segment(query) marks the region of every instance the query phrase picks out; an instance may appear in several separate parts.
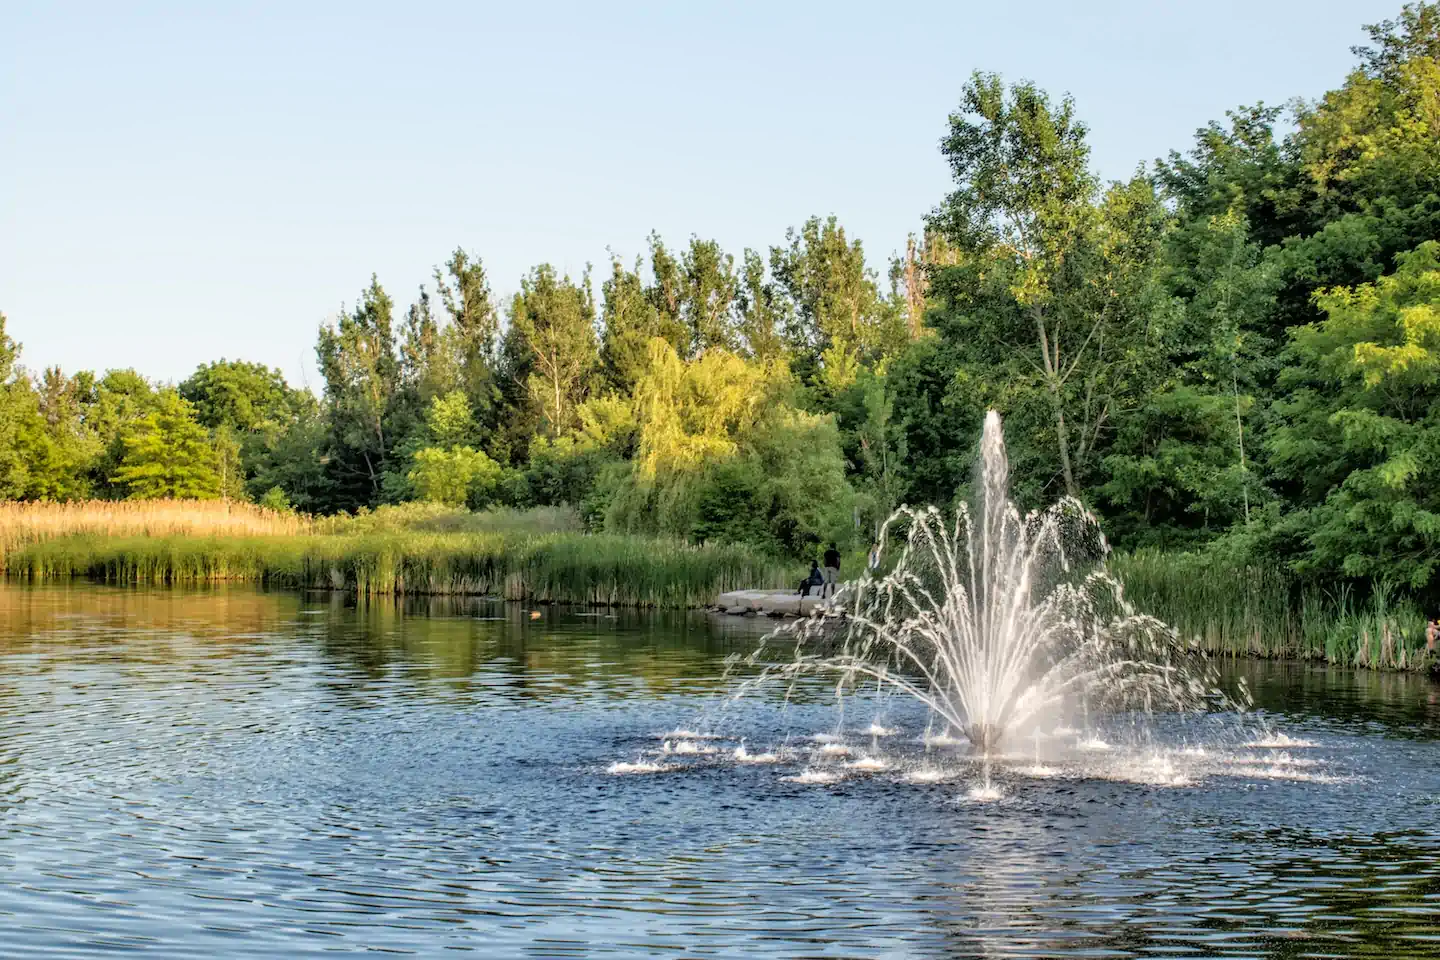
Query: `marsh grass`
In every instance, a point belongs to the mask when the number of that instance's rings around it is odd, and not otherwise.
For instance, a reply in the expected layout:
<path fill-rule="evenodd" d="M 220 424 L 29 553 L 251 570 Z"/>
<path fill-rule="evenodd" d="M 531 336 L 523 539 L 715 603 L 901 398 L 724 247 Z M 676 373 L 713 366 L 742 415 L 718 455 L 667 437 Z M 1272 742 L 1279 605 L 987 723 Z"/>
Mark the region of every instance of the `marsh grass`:
<path fill-rule="evenodd" d="M 114 583 L 168 584 L 237 581 L 280 587 L 346 589 L 365 595 L 400 594 L 487 595 L 513 600 L 681 608 L 710 604 L 718 593 L 744 587 L 783 585 L 795 575 L 788 565 L 737 546 L 690 546 L 677 542 L 633 537 L 575 534 L 424 533 L 414 531 L 277 537 L 130 537 L 72 536 L 35 543 L 9 554 L 6 571 L 10 577 L 34 580 L 79 577 Z"/>
<path fill-rule="evenodd" d="M 8 553 L 30 544 L 59 537 L 80 536 L 126 537 L 133 536 L 293 536 L 309 532 L 313 521 L 295 513 L 274 511 L 246 503 L 215 500 L 177 500 L 109 501 L 94 500 L 69 502 L 32 501 L 0 501 L 0 564 Z"/>
<path fill-rule="evenodd" d="M 1425 616 L 1418 604 L 1389 585 L 1381 584 L 1361 595 L 1346 583 L 1331 588 L 1297 583 L 1277 567 L 1240 564 L 1205 554 L 1140 551 L 1112 556 L 1110 566 L 1125 585 L 1126 596 L 1140 609 L 1160 617 L 1207 652 L 1229 656 L 1289 657 L 1320 660 L 1339 665 L 1401 669 L 1428 669 L 1436 663 L 1433 653 L 1426 650 Z"/>

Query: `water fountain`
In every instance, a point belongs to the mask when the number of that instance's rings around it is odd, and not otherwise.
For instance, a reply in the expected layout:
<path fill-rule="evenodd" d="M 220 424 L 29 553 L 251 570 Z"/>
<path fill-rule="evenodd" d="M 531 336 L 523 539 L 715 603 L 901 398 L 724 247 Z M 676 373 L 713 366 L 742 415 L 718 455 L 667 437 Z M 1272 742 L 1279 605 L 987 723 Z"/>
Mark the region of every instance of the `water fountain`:
<path fill-rule="evenodd" d="M 879 539 L 882 544 L 899 543 L 900 554 L 887 574 L 866 576 L 847 585 L 843 593 L 847 616 L 837 638 L 833 620 L 815 616 L 785 629 L 796 641 L 794 659 L 765 668 L 755 684 L 819 674 L 834 675 L 841 695 L 862 684 L 899 692 L 923 703 L 946 734 L 962 735 L 987 756 L 1007 741 L 1074 724 L 1084 729 L 1093 717 L 1124 712 L 1197 711 L 1221 696 L 1204 666 L 1166 623 L 1132 608 L 1121 586 L 1104 568 L 1108 547 L 1095 517 L 1070 497 L 1044 510 L 1022 514 L 1008 498 L 1008 463 L 1000 417 L 992 410 L 985 419 L 974 504 L 962 504 L 950 515 L 936 508 L 901 508 L 886 522 Z"/>

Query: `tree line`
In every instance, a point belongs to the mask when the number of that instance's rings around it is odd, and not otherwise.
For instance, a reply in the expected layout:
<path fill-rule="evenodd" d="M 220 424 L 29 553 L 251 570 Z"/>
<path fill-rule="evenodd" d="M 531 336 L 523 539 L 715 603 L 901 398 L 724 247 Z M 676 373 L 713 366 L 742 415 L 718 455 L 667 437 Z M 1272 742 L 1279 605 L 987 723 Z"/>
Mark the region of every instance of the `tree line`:
<path fill-rule="evenodd" d="M 22 498 L 229 496 L 320 513 L 419 499 L 458 504 L 572 504 L 593 528 L 756 544 L 783 555 L 809 554 L 820 541 L 855 542 L 902 501 L 947 503 L 966 494 L 984 410 L 1004 414 L 1018 501 L 1028 506 L 1071 495 L 1102 515 L 1116 544 L 1214 552 L 1284 565 L 1302 576 L 1391 582 L 1433 591 L 1440 529 L 1440 4 L 1414 3 L 1369 31 L 1351 72 L 1319 100 L 1240 107 L 1199 130 L 1192 145 L 1108 184 L 1091 167 L 1086 128 L 1072 99 L 978 71 L 968 81 L 939 146 L 955 183 L 882 274 L 835 218 L 810 218 L 772 246 L 733 253 L 697 235 L 676 248 L 652 234 L 644 256 L 572 277 L 540 264 L 500 303 L 478 255 L 457 248 L 402 310 L 376 277 L 317 338 L 323 398 L 290 387 L 276 370 L 238 361 L 213 362 L 172 388 L 128 372 L 28 375 L 0 326 L 0 496 Z"/>

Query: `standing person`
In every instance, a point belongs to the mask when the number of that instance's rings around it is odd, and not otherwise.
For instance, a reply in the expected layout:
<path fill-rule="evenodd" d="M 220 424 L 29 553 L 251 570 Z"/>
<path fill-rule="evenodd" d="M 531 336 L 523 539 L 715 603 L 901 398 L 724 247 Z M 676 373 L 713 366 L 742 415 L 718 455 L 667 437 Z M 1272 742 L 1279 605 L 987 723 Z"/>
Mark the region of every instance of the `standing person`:
<path fill-rule="evenodd" d="M 867 561 L 868 570 L 872 573 L 877 572 L 880 564 L 880 559 L 881 549 L 879 541 L 873 543 L 868 554 Z"/>
<path fill-rule="evenodd" d="M 1437 637 L 1440 637 L 1440 619 L 1435 620 L 1427 620 L 1426 633 L 1427 647 L 1426 645 L 1427 652 L 1435 652 Z"/>
<path fill-rule="evenodd" d="M 840 564 L 840 555 L 835 543 L 831 542 L 823 557 L 825 583 L 821 596 L 833 596 L 837 587 Z"/>

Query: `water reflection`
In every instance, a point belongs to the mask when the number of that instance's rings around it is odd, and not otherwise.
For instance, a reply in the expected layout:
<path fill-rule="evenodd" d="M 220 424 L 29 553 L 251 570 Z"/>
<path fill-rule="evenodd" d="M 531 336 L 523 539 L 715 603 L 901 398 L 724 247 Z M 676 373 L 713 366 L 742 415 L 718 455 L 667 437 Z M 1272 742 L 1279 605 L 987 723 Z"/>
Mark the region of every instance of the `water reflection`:
<path fill-rule="evenodd" d="M 740 736 L 757 749 L 799 747 L 806 734 L 837 728 L 826 699 L 742 702 L 725 714 L 723 751 L 678 758 L 674 774 L 606 776 L 608 763 L 658 746 L 655 734 L 707 718 L 728 688 L 721 661 L 754 642 L 754 625 L 546 608 L 538 621 L 521 608 L 470 600 L 361 603 L 336 595 L 79 587 L 0 591 L 0 953 L 82 955 L 135 949 L 161 955 L 298 956 L 337 950 L 474 950 L 487 956 L 714 955 L 1440 957 L 1440 746 L 1430 685 L 1415 678 L 1244 663 L 1258 706 L 1288 735 L 1315 743 L 1301 758 L 1336 776 L 1324 783 L 1250 776 L 1245 766 L 1183 788 L 1070 777 L 1008 779 L 999 803 L 967 802 L 963 782 L 907 783 L 899 766 L 819 785 L 786 781 L 804 761 L 745 766 L 730 759 Z M 903 704 L 889 704 L 883 720 L 903 731 L 873 745 L 892 756 L 917 750 L 925 719 Z M 852 738 L 872 717 L 843 718 Z"/>

